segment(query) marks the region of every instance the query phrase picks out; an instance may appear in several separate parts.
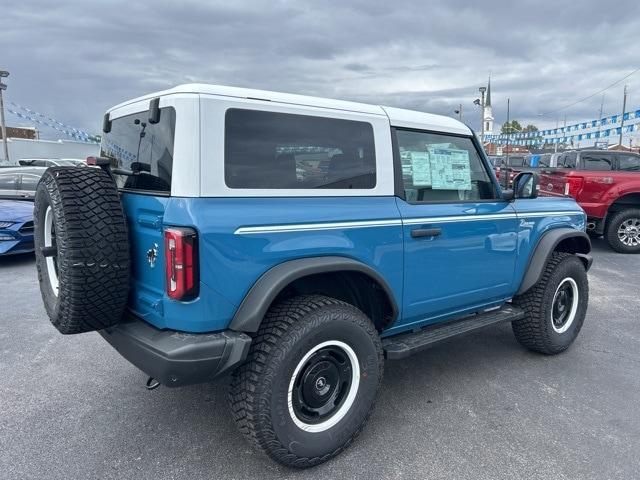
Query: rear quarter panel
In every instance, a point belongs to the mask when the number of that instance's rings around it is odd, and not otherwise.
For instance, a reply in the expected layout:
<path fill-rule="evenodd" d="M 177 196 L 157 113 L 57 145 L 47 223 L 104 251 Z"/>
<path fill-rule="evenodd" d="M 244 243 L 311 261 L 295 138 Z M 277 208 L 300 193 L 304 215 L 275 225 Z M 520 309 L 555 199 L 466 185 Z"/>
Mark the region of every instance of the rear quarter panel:
<path fill-rule="evenodd" d="M 557 168 L 544 168 L 539 170 L 539 176 L 540 194 L 541 196 L 564 197 L 566 178 L 567 174 L 573 170 L 568 169 Z"/>
<path fill-rule="evenodd" d="M 384 277 L 396 296 L 396 302 L 401 306 L 403 273 L 402 229 L 394 197 L 247 198 L 173 198 L 168 202 L 164 217 L 164 224 L 193 225 L 199 233 L 201 296 L 195 301 L 203 304 L 204 321 L 197 325 L 190 324 L 187 317 L 166 318 L 167 328 L 185 329 L 185 324 L 193 331 L 211 331 L 226 328 L 234 313 L 251 287 L 264 272 L 282 262 L 299 258 L 330 255 L 355 259 L 372 267 Z M 381 226 L 330 226 L 342 222 L 385 221 L 392 223 Z M 298 225 L 320 224 L 317 230 L 297 231 Z M 265 230 L 245 234 L 241 229 L 262 228 Z M 268 231 L 276 227 L 289 226 L 290 231 Z"/>

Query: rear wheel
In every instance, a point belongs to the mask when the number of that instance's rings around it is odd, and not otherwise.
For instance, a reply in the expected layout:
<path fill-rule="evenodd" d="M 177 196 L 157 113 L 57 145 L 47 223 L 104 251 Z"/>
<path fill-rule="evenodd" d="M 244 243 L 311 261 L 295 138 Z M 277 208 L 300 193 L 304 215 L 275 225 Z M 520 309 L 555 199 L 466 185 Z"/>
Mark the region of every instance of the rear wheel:
<path fill-rule="evenodd" d="M 608 221 L 605 236 L 610 246 L 619 253 L 640 253 L 640 209 L 627 209 L 615 213 Z"/>
<path fill-rule="evenodd" d="M 588 304 L 588 280 L 585 267 L 581 260 L 573 254 L 555 251 L 547 264 L 541 278 L 533 287 L 523 294 L 514 298 L 513 303 L 525 311 L 525 317 L 511 323 L 517 341 L 530 350 L 546 354 L 557 354 L 568 348 L 576 338 L 583 324 Z"/>
<path fill-rule="evenodd" d="M 269 310 L 253 343 L 246 363 L 235 372 L 228 396 L 231 409 L 240 430 L 257 447 L 275 460 L 287 466 L 303 468 L 321 463 L 336 455 L 349 445 L 362 429 L 372 410 L 382 376 L 383 364 L 382 350 L 378 334 L 370 320 L 354 306 L 328 297 L 314 295 L 298 297 L 284 301 Z"/>

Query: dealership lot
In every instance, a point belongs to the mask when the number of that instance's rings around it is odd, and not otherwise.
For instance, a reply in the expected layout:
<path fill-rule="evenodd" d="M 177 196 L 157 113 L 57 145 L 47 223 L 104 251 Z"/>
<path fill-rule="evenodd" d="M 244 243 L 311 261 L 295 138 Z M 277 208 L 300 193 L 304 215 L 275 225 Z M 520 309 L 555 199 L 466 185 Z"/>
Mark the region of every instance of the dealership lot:
<path fill-rule="evenodd" d="M 0 306 L 0 370 L 4 373 L 0 391 L 0 465 L 3 478 L 460 478 L 476 479 L 517 478 L 636 478 L 640 436 L 640 294 L 640 256 L 614 254 L 601 240 L 595 240 L 590 303 L 584 329 L 572 349 L 556 357 L 543 357 L 526 351 L 516 343 L 507 324 L 441 344 L 404 361 L 387 362 L 384 382 L 376 411 L 359 440 L 342 455 L 324 465 L 305 471 L 287 470 L 252 450 L 239 434 L 226 410 L 223 382 L 172 390 L 162 387 L 149 393 L 143 386 L 147 378 L 112 349 L 97 333 L 63 337 L 49 324 L 41 302 L 32 256 L 0 258 Z"/>

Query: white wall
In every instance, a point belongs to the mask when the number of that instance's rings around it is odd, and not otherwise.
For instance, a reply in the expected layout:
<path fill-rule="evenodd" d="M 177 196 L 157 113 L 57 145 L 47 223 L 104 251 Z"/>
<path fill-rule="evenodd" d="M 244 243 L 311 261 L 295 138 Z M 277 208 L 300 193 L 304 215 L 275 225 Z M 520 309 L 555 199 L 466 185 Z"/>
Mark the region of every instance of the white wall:
<path fill-rule="evenodd" d="M 18 159 L 27 158 L 76 158 L 83 159 L 90 155 L 99 155 L 99 145 L 82 142 L 59 140 L 55 141 L 43 140 L 35 140 L 12 138 L 8 138 L 9 158 L 11 162 L 7 163 L 4 158 L 4 149 L 0 141 L 0 165 L 17 164 Z"/>

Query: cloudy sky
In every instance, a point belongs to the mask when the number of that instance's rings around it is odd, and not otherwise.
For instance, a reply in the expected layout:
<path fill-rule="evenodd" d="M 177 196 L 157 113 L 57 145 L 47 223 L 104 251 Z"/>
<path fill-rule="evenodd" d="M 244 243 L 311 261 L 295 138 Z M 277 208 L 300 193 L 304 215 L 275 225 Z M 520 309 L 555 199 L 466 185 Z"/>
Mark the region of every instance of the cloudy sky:
<path fill-rule="evenodd" d="M 62 0 L 58 2 L 23 0 L 4 3 L 0 9 L 0 69 L 10 70 L 5 102 L 12 101 L 92 132 L 99 132 L 103 110 L 123 100 L 182 83 L 199 82 L 258 88 L 384 104 L 450 115 L 462 103 L 465 121 L 477 128 L 480 114 L 472 102 L 491 73 L 495 122 L 505 121 L 507 96 L 511 98 L 511 117 L 543 127 L 553 127 L 557 119 L 577 122 L 598 117 L 602 93 L 568 108 L 563 108 L 616 82 L 640 66 L 640 2 L 634 0 L 562 2 L 556 1 L 483 1 L 447 0 L 442 2 L 353 0 L 279 1 L 89 1 Z M 629 106 L 640 108 L 640 71 L 605 91 L 604 115 L 621 111 L 623 83 L 629 84 Z M 20 125 L 20 119 L 9 114 L 9 125 Z"/>

